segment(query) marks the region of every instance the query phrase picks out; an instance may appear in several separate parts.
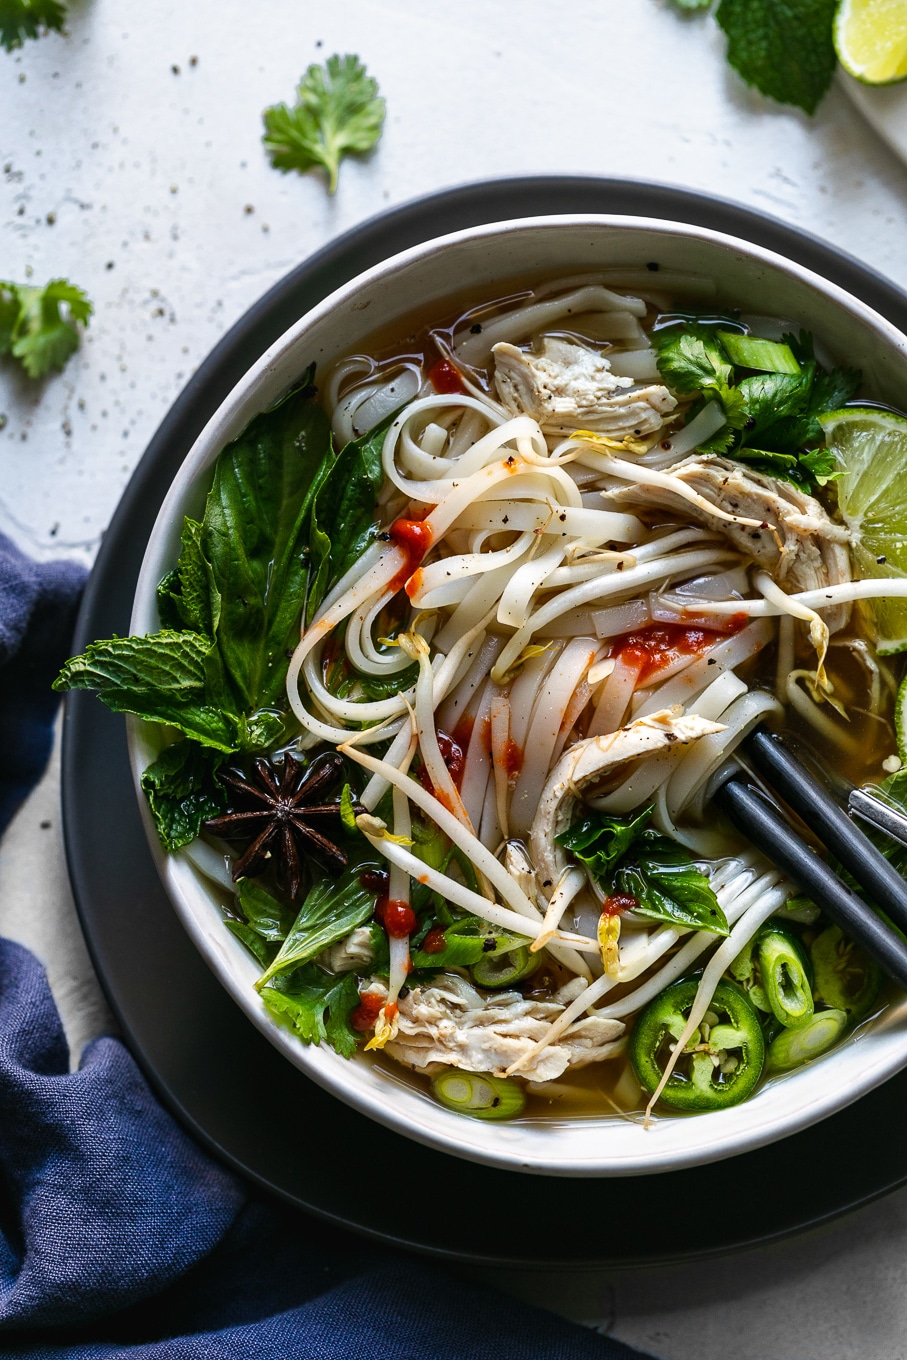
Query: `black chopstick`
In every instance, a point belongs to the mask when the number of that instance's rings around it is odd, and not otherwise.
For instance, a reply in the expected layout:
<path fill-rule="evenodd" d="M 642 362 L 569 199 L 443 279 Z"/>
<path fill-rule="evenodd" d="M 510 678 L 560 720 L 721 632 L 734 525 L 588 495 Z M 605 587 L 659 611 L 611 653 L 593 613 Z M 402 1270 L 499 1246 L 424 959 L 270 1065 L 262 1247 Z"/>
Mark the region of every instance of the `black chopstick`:
<path fill-rule="evenodd" d="M 758 848 L 807 893 L 850 938 L 859 943 L 897 985 L 907 991 L 907 944 L 866 905 L 795 832 L 783 815 L 741 771 L 722 784 L 713 795 L 713 801 L 747 837 Z"/>
<path fill-rule="evenodd" d="M 790 750 L 781 737 L 757 728 L 742 745 L 745 754 L 756 768 L 865 890 L 874 904 L 888 915 L 897 926 L 907 932 L 907 882 Z"/>

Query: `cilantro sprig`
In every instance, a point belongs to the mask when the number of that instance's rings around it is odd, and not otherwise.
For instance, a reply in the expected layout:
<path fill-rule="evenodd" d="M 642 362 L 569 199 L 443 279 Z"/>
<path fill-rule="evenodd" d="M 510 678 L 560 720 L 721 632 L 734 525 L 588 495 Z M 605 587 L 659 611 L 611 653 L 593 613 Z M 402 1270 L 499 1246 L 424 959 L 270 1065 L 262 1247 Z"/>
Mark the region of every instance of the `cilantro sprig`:
<path fill-rule="evenodd" d="M 0 45 L 8 52 L 21 48 L 25 39 L 34 39 L 50 31 L 63 32 L 66 16 L 65 7 L 56 0 L 0 0 Z"/>
<path fill-rule="evenodd" d="M 43 377 L 52 369 L 62 369 L 80 342 L 80 327 L 88 324 L 93 308 L 85 292 L 65 279 L 54 279 L 41 288 L 0 280 L 0 355 L 9 353 L 21 363 L 29 377 L 36 379 Z"/>
<path fill-rule="evenodd" d="M 378 86 L 356 55 L 328 57 L 324 66 L 310 64 L 297 89 L 297 102 L 292 108 L 282 103 L 266 109 L 263 115 L 265 130 L 263 141 L 274 167 L 285 172 L 295 170 L 303 173 L 320 166 L 327 172 L 329 193 L 336 191 L 340 162 L 347 155 L 368 153 L 380 137 L 385 116 L 385 100 L 378 95 Z"/>
<path fill-rule="evenodd" d="M 827 411 L 837 409 L 851 399 L 860 386 L 861 374 L 855 370 L 837 368 L 827 371 L 816 362 L 811 335 L 804 331 L 782 337 L 799 365 L 799 373 L 762 372 L 749 374 L 732 364 L 718 334 L 727 322 L 681 318 L 653 331 L 652 339 L 662 380 L 677 394 L 696 397 L 687 418 L 691 420 L 708 400 L 719 400 L 727 421 L 715 434 L 698 446 L 698 452 L 726 455 L 773 476 L 779 476 L 810 490 L 823 486 L 840 473 L 834 459 L 824 445 L 824 434 L 818 417 Z"/>
<path fill-rule="evenodd" d="M 720 0 L 716 12 L 717 21 L 727 37 L 727 60 L 744 81 L 775 101 L 800 107 L 811 116 L 829 88 L 837 64 L 833 41 L 833 22 L 838 0 Z M 686 13 L 710 9 L 711 0 L 673 0 L 676 7 Z"/>

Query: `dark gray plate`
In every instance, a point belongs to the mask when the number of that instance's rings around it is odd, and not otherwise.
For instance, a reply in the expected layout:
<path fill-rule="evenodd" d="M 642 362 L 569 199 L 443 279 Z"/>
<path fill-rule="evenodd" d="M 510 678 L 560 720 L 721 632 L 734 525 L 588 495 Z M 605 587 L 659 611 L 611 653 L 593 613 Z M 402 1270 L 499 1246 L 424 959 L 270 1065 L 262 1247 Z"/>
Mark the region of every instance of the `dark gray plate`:
<path fill-rule="evenodd" d="M 67 699 L 63 754 L 64 820 L 68 860 L 80 917 L 93 961 L 126 1041 L 160 1098 L 211 1151 L 264 1188 L 333 1222 L 438 1256 L 513 1265 L 649 1265 L 766 1242 L 831 1218 L 907 1182 L 907 1142 L 903 1134 L 907 1072 L 820 1125 L 771 1147 L 707 1167 L 651 1178 L 570 1181 L 489 1169 L 424 1148 L 375 1124 L 322 1091 L 282 1058 L 241 1013 L 195 951 L 164 894 L 146 845 L 128 768 L 124 724 L 87 693 Z M 674 188 L 612 180 L 546 177 L 467 186 L 419 200 L 357 227 L 290 273 L 235 325 L 193 377 L 154 437 L 113 516 L 84 598 L 74 646 L 128 630 L 133 593 L 146 542 L 165 492 L 200 430 L 243 373 L 280 334 L 327 293 L 392 253 L 437 235 L 479 223 L 547 213 L 613 212 L 679 220 L 724 231 L 775 250 L 833 280 L 907 330 L 907 298 L 883 279 L 826 245 L 743 207 Z M 400 1196 L 398 1167 L 413 1196 Z"/>

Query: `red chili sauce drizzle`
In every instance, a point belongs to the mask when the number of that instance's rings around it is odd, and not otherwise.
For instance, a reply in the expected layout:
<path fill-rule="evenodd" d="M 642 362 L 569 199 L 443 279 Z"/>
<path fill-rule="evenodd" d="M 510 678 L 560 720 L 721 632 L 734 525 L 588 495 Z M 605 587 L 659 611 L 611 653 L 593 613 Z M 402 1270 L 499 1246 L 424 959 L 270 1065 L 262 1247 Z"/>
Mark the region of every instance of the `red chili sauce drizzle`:
<path fill-rule="evenodd" d="M 426 935 L 422 943 L 421 948 L 424 953 L 431 955 L 443 952 L 446 947 L 446 937 L 444 929 L 440 926 L 434 926 Z"/>
<path fill-rule="evenodd" d="M 656 623 L 614 639 L 611 654 L 640 670 L 637 684 L 642 684 L 658 672 L 670 665 L 681 657 L 705 653 L 726 636 L 738 632 L 749 620 L 743 613 L 730 616 L 722 630 L 680 624 Z"/>
<path fill-rule="evenodd" d="M 375 869 L 364 871 L 360 876 L 360 885 L 368 892 L 373 893 L 378 897 L 387 895 L 389 883 L 389 874 L 386 870 Z"/>
<path fill-rule="evenodd" d="M 350 1025 L 359 1032 L 367 1032 L 373 1029 L 378 1016 L 384 1003 L 384 999 L 380 994 L 372 993 L 365 993 L 360 996 L 360 1004 L 350 1013 Z"/>
<path fill-rule="evenodd" d="M 404 552 L 405 561 L 390 583 L 390 589 L 394 591 L 405 588 L 410 598 L 418 588 L 418 579 L 411 583 L 409 579 L 416 575 L 419 565 L 432 545 L 432 529 L 428 523 L 414 519 L 400 518 L 390 526 L 389 532 L 391 540 Z"/>
<path fill-rule="evenodd" d="M 384 928 L 389 937 L 398 939 L 410 936 L 417 925 L 417 918 L 411 907 L 404 901 L 383 896 L 376 902 L 375 917 Z"/>
<path fill-rule="evenodd" d="M 508 782 L 512 784 L 515 782 L 523 766 L 524 756 L 523 750 L 512 738 L 508 738 L 504 744 L 501 754 L 500 763 L 507 776 Z"/>
<path fill-rule="evenodd" d="M 428 373 L 429 380 L 437 392 L 443 394 L 455 393 L 462 394 L 467 392 L 458 369 L 447 359 L 443 358 L 434 364 Z"/>
<path fill-rule="evenodd" d="M 602 916 L 611 917 L 620 915 L 624 912 L 637 909 L 640 905 L 638 899 L 631 895 L 625 894 L 615 894 L 605 898 L 602 909 Z"/>
<path fill-rule="evenodd" d="M 468 743 L 462 743 L 455 737 L 450 736 L 439 728 L 437 734 L 438 743 L 442 759 L 450 774 L 454 784 L 459 790 L 461 783 L 465 765 L 465 747 Z M 419 771 L 419 779 L 422 785 L 428 792 L 438 794 L 432 784 L 424 764 Z M 459 725 L 455 731 L 459 731 Z"/>

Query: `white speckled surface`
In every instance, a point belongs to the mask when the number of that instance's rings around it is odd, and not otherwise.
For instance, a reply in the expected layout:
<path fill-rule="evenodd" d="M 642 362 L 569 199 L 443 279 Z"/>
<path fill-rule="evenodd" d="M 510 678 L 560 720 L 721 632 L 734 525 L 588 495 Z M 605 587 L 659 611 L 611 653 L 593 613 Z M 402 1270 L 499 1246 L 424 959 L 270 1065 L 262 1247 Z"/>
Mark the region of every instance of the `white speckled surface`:
<path fill-rule="evenodd" d="M 73 0 L 69 38 L 52 36 L 0 61 L 1 277 L 70 277 L 88 290 L 98 308 L 82 350 L 62 375 L 34 389 L 0 367 L 0 528 L 39 557 L 70 552 L 89 562 L 132 467 L 184 381 L 232 321 L 291 266 L 339 232 L 391 204 L 465 180 L 547 171 L 624 175 L 676 183 L 737 199 L 828 239 L 907 287 L 907 171 L 836 86 L 814 120 L 767 103 L 741 86 L 722 61 L 722 37 L 711 17 L 680 18 L 663 0 L 576 0 L 556 11 L 544 0 L 461 0 L 457 6 L 427 6 L 416 0 L 258 0 L 255 24 L 244 0 L 153 0 L 129 8 L 107 0 Z M 623 1278 L 506 1276 L 502 1283 L 670 1360 L 804 1360 L 906 1360 L 907 1191 L 817 1235 L 731 1260 Z M 53 766 L 0 845 L 0 931 L 32 945 L 46 962 L 75 1048 L 108 1023 L 74 920 L 60 844 L 57 769 Z M 390 105 L 386 134 L 373 158 L 344 166 L 337 199 L 329 200 L 316 177 L 281 176 L 268 167 L 259 142 L 261 108 L 289 96 L 306 63 L 334 52 L 357 51 L 378 78 Z"/>

